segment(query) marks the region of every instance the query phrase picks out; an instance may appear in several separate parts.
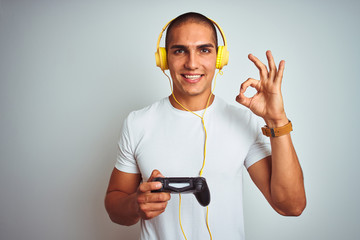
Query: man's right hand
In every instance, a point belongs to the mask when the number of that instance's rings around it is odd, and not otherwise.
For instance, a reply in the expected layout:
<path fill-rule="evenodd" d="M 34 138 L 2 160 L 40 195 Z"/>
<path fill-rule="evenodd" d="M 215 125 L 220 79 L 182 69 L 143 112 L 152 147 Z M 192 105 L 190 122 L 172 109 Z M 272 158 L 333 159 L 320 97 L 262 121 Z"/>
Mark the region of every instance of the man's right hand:
<path fill-rule="evenodd" d="M 157 193 L 153 193 L 150 191 L 160 189 L 162 186 L 160 182 L 152 182 L 153 179 L 157 177 L 165 177 L 157 170 L 153 170 L 151 175 L 147 182 L 144 182 L 139 185 L 137 192 L 137 201 L 139 208 L 139 214 L 141 218 L 146 220 L 151 219 L 159 215 L 165 211 L 167 203 L 170 199 L 170 193 L 162 192 Z"/>

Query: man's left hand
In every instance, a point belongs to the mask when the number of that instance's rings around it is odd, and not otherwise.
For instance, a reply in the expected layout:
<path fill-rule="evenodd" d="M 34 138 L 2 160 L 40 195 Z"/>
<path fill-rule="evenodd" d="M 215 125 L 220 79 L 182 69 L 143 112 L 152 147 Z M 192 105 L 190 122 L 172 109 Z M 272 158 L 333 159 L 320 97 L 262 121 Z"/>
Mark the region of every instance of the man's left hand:
<path fill-rule="evenodd" d="M 282 126 L 288 123 L 284 108 L 283 100 L 281 92 L 281 86 L 285 64 L 284 60 L 280 61 L 278 70 L 276 66 L 271 51 L 267 51 L 266 54 L 270 71 L 268 71 L 267 66 L 261 62 L 258 58 L 251 54 L 248 57 L 255 65 L 259 70 L 260 76 L 260 80 L 250 78 L 243 82 L 241 86 L 239 95 L 236 97 L 236 101 L 250 109 L 255 114 L 263 118 L 268 126 L 272 128 Z M 258 91 L 253 97 L 249 98 L 244 95 L 244 94 L 249 86 L 254 88 Z"/>

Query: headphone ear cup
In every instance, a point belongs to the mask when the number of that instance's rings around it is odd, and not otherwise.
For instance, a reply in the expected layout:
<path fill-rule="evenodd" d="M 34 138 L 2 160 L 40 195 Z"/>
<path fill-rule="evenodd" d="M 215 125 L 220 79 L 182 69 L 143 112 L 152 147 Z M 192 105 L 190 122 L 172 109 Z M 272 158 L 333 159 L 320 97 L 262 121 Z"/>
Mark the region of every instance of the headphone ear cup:
<path fill-rule="evenodd" d="M 166 49 L 162 47 L 159 47 L 158 51 L 156 52 L 155 53 L 156 66 L 160 67 L 163 71 L 168 69 L 167 58 Z"/>
<path fill-rule="evenodd" d="M 216 62 L 216 68 L 221 70 L 224 66 L 228 64 L 229 54 L 229 53 L 226 46 L 218 46 L 218 50 Z"/>

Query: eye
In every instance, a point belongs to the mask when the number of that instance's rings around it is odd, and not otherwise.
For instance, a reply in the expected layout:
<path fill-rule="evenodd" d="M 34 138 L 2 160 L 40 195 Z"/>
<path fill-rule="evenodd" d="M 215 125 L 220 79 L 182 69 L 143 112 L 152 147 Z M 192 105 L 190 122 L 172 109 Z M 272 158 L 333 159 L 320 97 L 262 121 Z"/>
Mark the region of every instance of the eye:
<path fill-rule="evenodd" d="M 209 53 L 212 51 L 210 49 L 206 48 L 202 48 L 201 51 L 203 53 Z"/>
<path fill-rule="evenodd" d="M 180 54 L 186 52 L 182 49 L 178 49 L 173 52 L 176 54 Z"/>

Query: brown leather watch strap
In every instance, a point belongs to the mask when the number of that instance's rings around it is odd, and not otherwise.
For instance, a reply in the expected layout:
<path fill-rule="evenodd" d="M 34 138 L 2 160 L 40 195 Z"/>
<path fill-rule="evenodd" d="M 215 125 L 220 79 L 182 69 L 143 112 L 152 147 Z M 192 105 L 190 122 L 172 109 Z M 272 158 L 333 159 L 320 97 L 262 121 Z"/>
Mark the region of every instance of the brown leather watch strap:
<path fill-rule="evenodd" d="M 281 127 L 277 128 L 270 128 L 267 126 L 262 127 L 262 131 L 265 136 L 272 137 L 278 137 L 289 133 L 293 130 L 291 121 L 289 119 L 289 123 Z"/>

